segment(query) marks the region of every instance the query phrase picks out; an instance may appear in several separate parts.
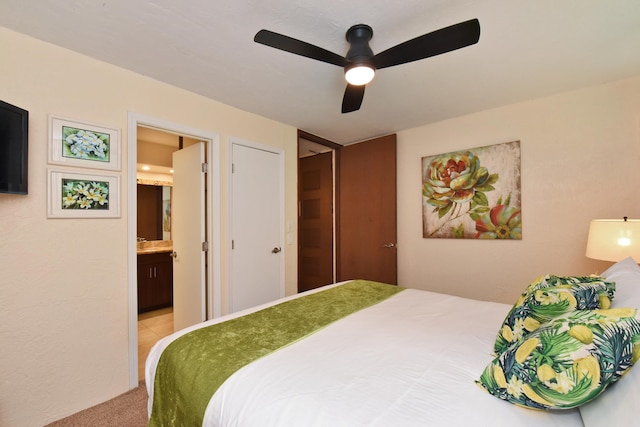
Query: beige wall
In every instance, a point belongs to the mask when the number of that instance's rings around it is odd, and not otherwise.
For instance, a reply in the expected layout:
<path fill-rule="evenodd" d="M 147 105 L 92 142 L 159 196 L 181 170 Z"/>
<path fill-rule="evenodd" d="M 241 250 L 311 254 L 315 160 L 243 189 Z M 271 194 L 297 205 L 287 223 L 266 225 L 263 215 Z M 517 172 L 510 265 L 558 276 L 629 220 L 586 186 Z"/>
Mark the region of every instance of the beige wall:
<path fill-rule="evenodd" d="M 29 192 L 28 196 L 0 195 L 0 426 L 39 426 L 125 392 L 129 382 L 127 270 L 127 126 L 128 112 L 134 112 L 220 135 L 222 182 L 222 229 L 226 228 L 226 190 L 227 140 L 232 136 L 281 148 L 286 152 L 286 221 L 296 222 L 296 196 L 297 132 L 293 127 L 247 113 L 142 76 L 0 28 L 0 99 L 30 111 Z M 98 124 L 121 129 L 123 153 L 121 191 L 122 217 L 118 219 L 46 219 L 47 118 L 49 114 L 78 121 Z M 294 244 L 286 249 L 286 293 L 296 292 L 296 252 Z M 224 253 L 226 233 L 222 235 Z"/>
<path fill-rule="evenodd" d="M 640 77 L 505 107 L 404 131 L 398 133 L 398 186 L 398 229 L 399 281 L 402 285 L 486 300 L 513 303 L 528 282 L 542 274 L 588 274 L 605 269 L 610 263 L 590 260 L 584 256 L 589 222 L 592 218 L 640 218 Z M 507 142 L 521 140 L 521 169 L 523 239 L 519 241 L 487 241 L 422 238 L 421 201 L 421 157 L 463 149 Z"/>
<path fill-rule="evenodd" d="M 137 163 L 142 164 L 146 164 L 171 168 L 172 164 L 172 153 L 178 150 L 178 146 L 172 146 L 155 143 L 152 142 L 142 141 L 138 137 L 137 146 Z"/>

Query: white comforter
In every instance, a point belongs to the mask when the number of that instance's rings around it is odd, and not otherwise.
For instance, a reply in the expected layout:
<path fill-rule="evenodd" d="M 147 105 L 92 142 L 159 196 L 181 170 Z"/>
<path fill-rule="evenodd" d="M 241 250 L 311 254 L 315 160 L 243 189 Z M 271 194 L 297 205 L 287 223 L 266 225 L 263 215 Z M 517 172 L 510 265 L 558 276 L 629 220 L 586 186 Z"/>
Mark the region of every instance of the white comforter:
<path fill-rule="evenodd" d="M 353 314 L 298 342 L 260 359 L 238 371 L 221 386 L 209 403 L 203 425 L 225 427 L 314 426 L 349 427 L 362 426 L 399 427 L 422 426 L 583 426 L 578 411 L 544 412 L 519 408 L 487 394 L 474 383 L 492 358 L 490 354 L 498 328 L 510 307 L 503 304 L 483 302 L 429 292 L 408 289 L 376 305 Z M 147 386 L 152 398 L 153 374 L 161 351 L 176 335 L 164 340 L 154 347 L 147 363 Z"/>

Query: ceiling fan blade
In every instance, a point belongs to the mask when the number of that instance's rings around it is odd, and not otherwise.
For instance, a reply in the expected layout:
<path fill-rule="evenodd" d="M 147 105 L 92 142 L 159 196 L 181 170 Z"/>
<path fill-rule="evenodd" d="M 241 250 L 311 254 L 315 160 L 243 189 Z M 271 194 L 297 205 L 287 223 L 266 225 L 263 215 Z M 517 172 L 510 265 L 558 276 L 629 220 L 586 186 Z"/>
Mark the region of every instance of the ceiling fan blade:
<path fill-rule="evenodd" d="M 398 65 L 434 56 L 462 48 L 477 43 L 480 35 L 480 25 L 478 19 L 474 19 L 463 22 L 431 32 L 395 46 L 375 55 L 374 60 L 377 69 Z"/>
<path fill-rule="evenodd" d="M 348 84 L 345 91 L 342 104 L 342 114 L 347 113 L 359 110 L 363 100 L 365 89 L 365 85 L 354 85 Z"/>
<path fill-rule="evenodd" d="M 287 36 L 263 29 L 258 32 L 254 38 L 255 42 L 295 54 L 342 67 L 346 66 L 346 58 L 322 48 L 316 46 Z"/>

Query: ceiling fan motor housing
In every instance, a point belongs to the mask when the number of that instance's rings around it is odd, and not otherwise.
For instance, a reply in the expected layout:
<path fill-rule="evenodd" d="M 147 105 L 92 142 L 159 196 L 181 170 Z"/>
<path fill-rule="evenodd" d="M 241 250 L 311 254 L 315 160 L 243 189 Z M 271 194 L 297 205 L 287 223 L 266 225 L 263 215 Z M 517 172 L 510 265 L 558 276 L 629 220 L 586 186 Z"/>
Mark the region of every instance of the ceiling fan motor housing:
<path fill-rule="evenodd" d="M 369 41 L 373 38 L 373 31 L 371 27 L 365 24 L 358 24 L 351 27 L 346 33 L 346 39 L 350 44 L 350 48 L 346 55 L 347 64 L 345 67 L 345 72 L 356 66 L 367 66 L 375 71 L 375 65 L 373 59 L 374 55 L 369 45 Z"/>

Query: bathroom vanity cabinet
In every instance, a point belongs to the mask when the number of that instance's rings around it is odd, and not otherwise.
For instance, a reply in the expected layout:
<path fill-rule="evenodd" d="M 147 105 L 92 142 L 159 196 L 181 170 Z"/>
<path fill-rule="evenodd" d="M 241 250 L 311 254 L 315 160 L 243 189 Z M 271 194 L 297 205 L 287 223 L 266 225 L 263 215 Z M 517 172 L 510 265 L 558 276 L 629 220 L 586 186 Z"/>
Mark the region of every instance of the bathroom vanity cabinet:
<path fill-rule="evenodd" d="M 138 313 L 172 306 L 173 302 L 173 265 L 172 252 L 155 252 L 157 253 L 137 254 L 138 288 Z"/>

